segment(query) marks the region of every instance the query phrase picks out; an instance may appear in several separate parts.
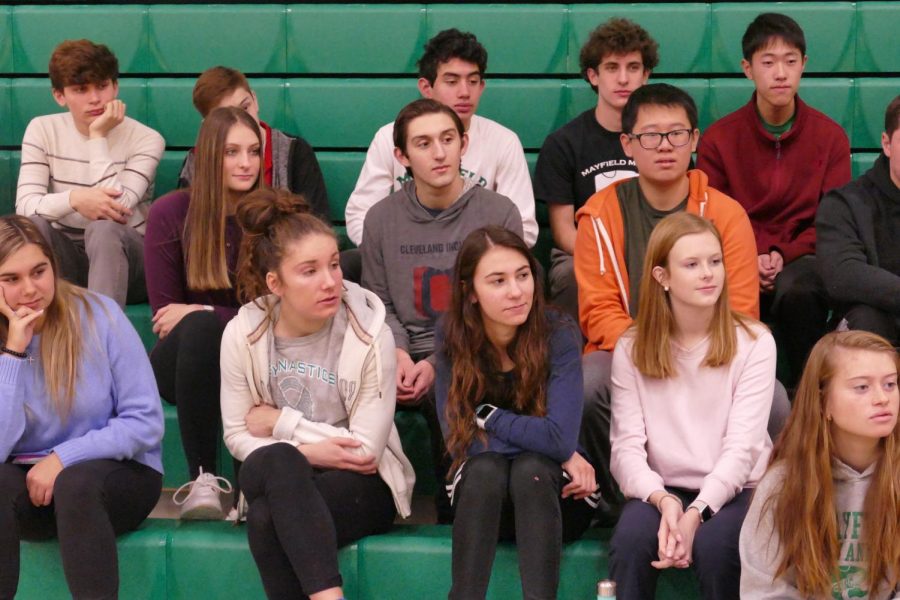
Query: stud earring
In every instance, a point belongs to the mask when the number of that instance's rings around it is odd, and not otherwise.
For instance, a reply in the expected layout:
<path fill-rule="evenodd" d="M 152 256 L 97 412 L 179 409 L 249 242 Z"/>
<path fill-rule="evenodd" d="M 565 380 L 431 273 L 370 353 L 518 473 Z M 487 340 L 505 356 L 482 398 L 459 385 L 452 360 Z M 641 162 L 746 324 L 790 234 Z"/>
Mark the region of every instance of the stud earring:
<path fill-rule="evenodd" d="M 665 285 L 664 286 L 664 290 L 667 294 L 669 291 L 669 286 Z"/>

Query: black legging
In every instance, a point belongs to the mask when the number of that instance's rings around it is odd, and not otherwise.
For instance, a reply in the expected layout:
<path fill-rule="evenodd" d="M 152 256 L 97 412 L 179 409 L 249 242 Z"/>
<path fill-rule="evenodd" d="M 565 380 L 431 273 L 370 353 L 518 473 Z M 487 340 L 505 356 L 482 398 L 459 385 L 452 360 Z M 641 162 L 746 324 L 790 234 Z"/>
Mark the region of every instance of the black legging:
<path fill-rule="evenodd" d="M 484 598 L 487 591 L 498 540 L 516 540 L 523 597 L 527 600 L 557 597 L 562 543 L 572 541 L 581 536 L 590 523 L 594 510 L 587 502 L 560 497 L 565 483 L 560 464 L 541 454 L 526 452 L 511 459 L 494 452 L 486 452 L 469 458 L 464 464 L 453 494 L 455 516 L 452 535 L 452 587 L 449 597 L 453 599 Z"/>
<path fill-rule="evenodd" d="M 159 341 L 151 352 L 150 359 L 160 392 L 164 399 L 177 407 L 179 429 L 191 479 L 196 479 L 202 466 L 205 472 L 217 473 L 217 451 L 221 418 L 219 392 L 220 388 L 220 374 L 219 359 L 221 339 L 224 326 L 212 311 L 195 311 L 185 316 L 166 337 Z"/>
<path fill-rule="evenodd" d="M 247 521 L 249 546 L 260 573 L 267 597 L 271 599 L 297 599 L 343 584 L 338 568 L 337 549 L 363 537 L 387 531 L 392 525 L 396 512 L 390 489 L 378 474 L 366 475 L 340 470 L 321 471 L 313 468 L 303 454 L 290 444 L 278 443 L 257 449 L 243 462 L 240 472 L 241 487 L 249 506 Z"/>
<path fill-rule="evenodd" d="M 162 484 L 162 474 L 146 466 L 131 460 L 121 461 L 104 459 L 83 462 L 63 469 L 55 481 L 51 506 L 37 507 L 32 504 L 26 486 L 26 474 L 31 467 L 6 463 L 0 465 L 0 600 L 12 600 L 17 590 L 20 561 L 20 539 L 43 540 L 58 536 L 63 568 L 72 598 L 113 599 L 117 597 L 119 585 L 116 536 L 139 526 L 152 510 L 159 498 Z"/>

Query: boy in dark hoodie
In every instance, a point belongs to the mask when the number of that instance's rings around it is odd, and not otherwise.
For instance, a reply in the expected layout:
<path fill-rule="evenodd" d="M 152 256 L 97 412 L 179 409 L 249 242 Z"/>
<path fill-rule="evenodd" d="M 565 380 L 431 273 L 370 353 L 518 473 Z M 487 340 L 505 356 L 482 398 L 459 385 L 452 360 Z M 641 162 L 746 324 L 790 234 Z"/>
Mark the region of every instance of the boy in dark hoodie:
<path fill-rule="evenodd" d="M 817 265 L 836 314 L 843 317 L 849 329 L 861 329 L 879 334 L 897 345 L 900 322 L 900 247 L 896 242 L 896 232 L 900 226 L 900 95 L 887 106 L 882 143 L 883 153 L 876 160 L 872 168 L 858 179 L 825 195 L 820 204 L 816 218 L 816 231 L 818 239 Z"/>
<path fill-rule="evenodd" d="M 397 356 L 397 402 L 411 406 L 421 402 L 432 435 L 432 450 L 439 483 L 446 477 L 442 434 L 435 413 L 432 388 L 434 377 L 434 329 L 436 320 L 449 304 L 453 266 L 461 242 L 471 231 L 488 224 L 500 225 L 523 237 L 522 217 L 511 200 L 461 176 L 460 164 L 467 145 L 467 136 L 462 122 L 452 108 L 431 99 L 420 99 L 409 104 L 401 110 L 394 124 L 394 155 L 412 176 L 401 188 L 370 208 L 365 217 L 362 247 L 362 286 L 378 294 L 386 308 L 386 321 L 394 334 Z M 449 522 L 449 506 L 444 493 L 438 493 L 438 521 Z"/>

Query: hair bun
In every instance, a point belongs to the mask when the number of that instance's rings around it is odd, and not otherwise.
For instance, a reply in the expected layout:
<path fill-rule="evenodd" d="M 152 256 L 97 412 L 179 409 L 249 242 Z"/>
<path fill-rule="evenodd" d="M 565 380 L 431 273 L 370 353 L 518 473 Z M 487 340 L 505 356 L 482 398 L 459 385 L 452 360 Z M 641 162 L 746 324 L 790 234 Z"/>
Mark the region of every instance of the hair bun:
<path fill-rule="evenodd" d="M 239 201 L 236 211 L 236 217 L 239 224 L 246 233 L 253 235 L 265 234 L 279 219 L 292 214 L 310 213 L 310 207 L 302 196 L 280 189 L 260 188 L 246 195 Z"/>

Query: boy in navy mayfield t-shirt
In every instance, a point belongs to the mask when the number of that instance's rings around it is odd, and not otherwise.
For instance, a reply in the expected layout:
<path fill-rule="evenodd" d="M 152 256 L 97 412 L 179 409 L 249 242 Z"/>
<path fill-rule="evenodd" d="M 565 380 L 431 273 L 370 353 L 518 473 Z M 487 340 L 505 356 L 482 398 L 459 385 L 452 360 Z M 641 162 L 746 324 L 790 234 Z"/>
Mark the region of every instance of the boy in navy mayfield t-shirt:
<path fill-rule="evenodd" d="M 574 274 L 573 257 L 575 234 L 575 213 L 592 195 L 613 183 L 637 175 L 636 163 L 625 155 L 620 140 L 622 111 L 631 93 L 645 83 L 658 62 L 658 45 L 642 27 L 626 19 L 613 18 L 596 28 L 580 51 L 581 73 L 597 94 L 597 105 L 587 110 L 547 137 L 541 149 L 534 176 L 535 199 L 548 204 L 554 245 L 549 276 L 551 301 L 578 320 L 578 295 Z"/>

